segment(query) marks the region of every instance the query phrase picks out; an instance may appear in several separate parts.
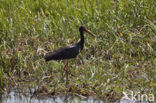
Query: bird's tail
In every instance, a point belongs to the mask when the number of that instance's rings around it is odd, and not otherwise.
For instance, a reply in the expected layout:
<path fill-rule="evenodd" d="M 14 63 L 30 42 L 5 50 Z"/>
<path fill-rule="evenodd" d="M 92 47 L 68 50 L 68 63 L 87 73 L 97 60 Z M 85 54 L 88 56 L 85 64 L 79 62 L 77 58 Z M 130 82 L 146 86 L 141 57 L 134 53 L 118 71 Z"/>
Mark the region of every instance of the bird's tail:
<path fill-rule="evenodd" d="M 44 58 L 46 62 L 50 61 L 51 59 L 51 57 L 46 55 Z"/>

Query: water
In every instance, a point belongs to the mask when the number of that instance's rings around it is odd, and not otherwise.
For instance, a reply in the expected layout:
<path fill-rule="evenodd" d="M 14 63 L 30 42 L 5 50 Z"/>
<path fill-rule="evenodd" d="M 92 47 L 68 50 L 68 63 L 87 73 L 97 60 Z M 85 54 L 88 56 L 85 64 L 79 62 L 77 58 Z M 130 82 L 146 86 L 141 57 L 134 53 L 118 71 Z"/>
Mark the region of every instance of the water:
<path fill-rule="evenodd" d="M 54 97 L 56 96 L 51 97 L 45 96 L 47 97 L 43 96 L 38 97 L 40 98 L 34 97 L 21 95 L 20 93 L 17 93 L 13 91 L 8 95 L 3 95 L 2 98 L 2 103 L 65 103 L 63 102 L 72 103 L 81 103 L 79 102 L 84 103 L 106 103 L 103 101 L 96 100 L 90 97 L 91 98 L 80 97 L 82 98 L 78 97 L 64 96 L 58 96 Z"/>
<path fill-rule="evenodd" d="M 78 97 L 66 96 L 55 96 L 51 97 L 45 96 L 35 97 L 21 95 L 21 93 L 18 93 L 14 91 L 11 91 L 9 94 L 9 95 L 4 94 L 2 97 L 2 103 L 65 103 L 63 102 L 70 103 L 109 103 L 102 100 L 97 100 L 91 97 L 89 98 L 77 96 Z M 114 103 L 139 103 L 131 100 L 123 100 L 121 101 L 117 101 Z M 140 102 L 143 103 L 149 103 L 147 102 Z M 152 102 L 155 103 L 156 103 L 156 102 Z"/>

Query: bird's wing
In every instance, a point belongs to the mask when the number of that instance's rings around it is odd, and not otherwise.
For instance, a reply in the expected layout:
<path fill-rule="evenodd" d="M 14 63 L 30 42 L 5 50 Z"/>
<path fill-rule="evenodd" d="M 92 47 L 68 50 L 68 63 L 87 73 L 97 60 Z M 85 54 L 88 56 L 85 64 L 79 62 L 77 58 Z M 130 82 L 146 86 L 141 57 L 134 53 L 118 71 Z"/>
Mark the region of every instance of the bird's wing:
<path fill-rule="evenodd" d="M 46 61 L 53 60 L 57 60 L 68 59 L 73 58 L 77 56 L 79 52 L 79 49 L 77 45 L 73 45 L 71 46 L 67 46 L 69 47 L 62 48 L 50 53 L 47 53 L 49 54 L 45 56 Z"/>

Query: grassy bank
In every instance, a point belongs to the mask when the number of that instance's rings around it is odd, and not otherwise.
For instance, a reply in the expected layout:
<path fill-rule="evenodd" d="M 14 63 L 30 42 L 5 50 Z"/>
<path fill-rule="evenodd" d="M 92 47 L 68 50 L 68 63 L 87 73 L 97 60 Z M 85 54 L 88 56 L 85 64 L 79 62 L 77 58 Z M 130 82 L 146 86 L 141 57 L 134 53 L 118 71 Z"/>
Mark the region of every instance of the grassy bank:
<path fill-rule="evenodd" d="M 156 54 L 156 17 L 156 12 L 155 10 L 156 4 L 155 0 L 111 0 L 51 0 L 0 0 L 0 70 L 0 82 L 5 88 L 9 89 L 9 88 L 17 85 L 21 88 L 26 85 L 30 86 L 34 85 L 38 85 L 41 90 L 45 87 L 47 92 L 56 95 L 60 93 L 69 93 L 83 95 L 83 96 L 96 95 L 101 98 L 112 99 L 119 99 L 123 96 L 122 92 L 130 90 L 135 91 L 139 91 L 142 93 L 151 93 L 156 96 Z M 85 48 L 75 60 L 71 60 L 69 68 L 72 73 L 76 75 L 76 77 L 70 77 L 68 86 L 66 85 L 64 76 L 65 76 L 63 69 L 64 64 L 60 61 L 52 61 L 46 64 L 42 56 L 46 53 L 67 45 L 78 42 L 79 36 L 78 26 L 84 25 L 96 35 L 96 39 L 88 36 L 89 35 L 85 35 Z"/>

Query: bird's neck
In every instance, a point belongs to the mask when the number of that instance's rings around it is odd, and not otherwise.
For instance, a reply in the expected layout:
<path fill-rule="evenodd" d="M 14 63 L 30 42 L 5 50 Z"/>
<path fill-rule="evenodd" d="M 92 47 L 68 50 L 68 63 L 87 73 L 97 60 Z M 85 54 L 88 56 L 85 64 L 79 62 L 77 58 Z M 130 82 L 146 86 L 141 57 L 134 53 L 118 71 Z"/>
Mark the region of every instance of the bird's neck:
<path fill-rule="evenodd" d="M 83 33 L 85 32 L 81 31 L 80 30 L 80 35 L 81 39 L 78 44 L 80 45 L 81 51 L 83 49 L 84 45 L 84 37 Z"/>

